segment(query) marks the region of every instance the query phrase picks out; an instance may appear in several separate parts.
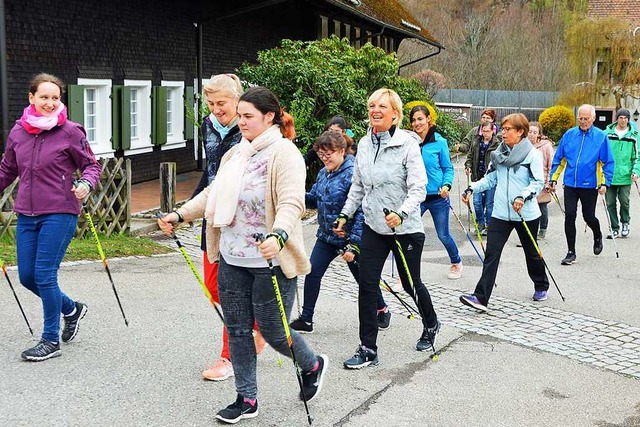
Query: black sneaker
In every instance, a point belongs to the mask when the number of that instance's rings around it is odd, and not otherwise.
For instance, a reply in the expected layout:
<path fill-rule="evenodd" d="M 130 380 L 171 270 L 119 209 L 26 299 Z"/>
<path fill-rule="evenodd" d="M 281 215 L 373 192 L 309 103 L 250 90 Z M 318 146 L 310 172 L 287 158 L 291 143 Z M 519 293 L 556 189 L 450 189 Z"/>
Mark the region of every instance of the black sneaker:
<path fill-rule="evenodd" d="M 59 343 L 53 343 L 43 339 L 41 339 L 39 343 L 35 346 L 22 352 L 21 356 L 23 360 L 34 361 L 42 361 L 50 358 L 57 357 L 61 356 L 61 352 Z"/>
<path fill-rule="evenodd" d="M 599 255 L 602 252 L 603 248 L 602 236 L 599 237 L 594 239 L 593 251 L 595 255 Z"/>
<path fill-rule="evenodd" d="M 389 311 L 387 306 L 387 312 L 381 311 L 380 310 L 377 314 L 377 319 L 378 329 L 381 330 L 385 330 L 389 328 L 390 324 L 390 320 L 392 315 L 390 311 Z"/>
<path fill-rule="evenodd" d="M 422 334 L 416 344 L 416 350 L 421 352 L 428 351 L 435 348 L 435 341 L 441 325 L 441 324 L 438 320 L 434 327 L 424 329 Z"/>
<path fill-rule="evenodd" d="M 570 265 L 574 262 L 576 261 L 576 256 L 575 252 L 571 251 L 569 251 L 566 256 L 561 262 L 562 265 Z"/>
<path fill-rule="evenodd" d="M 64 327 L 61 336 L 62 341 L 66 343 L 74 339 L 79 329 L 79 321 L 86 315 L 88 307 L 87 305 L 77 301 L 75 303 L 76 309 L 76 313 L 72 316 L 63 316 L 64 320 Z"/>
<path fill-rule="evenodd" d="M 313 322 L 308 322 L 302 319 L 302 317 L 299 317 L 299 318 L 291 322 L 289 326 L 290 328 L 295 330 L 300 333 L 304 334 L 313 332 Z"/>
<path fill-rule="evenodd" d="M 223 409 L 216 414 L 216 418 L 219 420 L 229 424 L 234 424 L 243 419 L 255 418 L 258 414 L 258 404 L 257 400 L 253 406 L 242 396 L 238 394 L 235 402 Z"/>
<path fill-rule="evenodd" d="M 344 367 L 348 369 L 359 369 L 368 366 L 377 366 L 379 362 L 376 352 L 362 345 L 358 347 L 354 356 L 344 362 Z"/>
<path fill-rule="evenodd" d="M 318 360 L 319 364 L 318 368 L 314 371 L 303 372 L 302 376 L 303 382 L 304 396 L 308 402 L 315 398 L 321 390 L 325 374 L 328 367 L 329 360 L 326 355 L 323 354 L 318 356 Z M 304 400 L 301 392 L 300 394 L 300 399 Z"/>

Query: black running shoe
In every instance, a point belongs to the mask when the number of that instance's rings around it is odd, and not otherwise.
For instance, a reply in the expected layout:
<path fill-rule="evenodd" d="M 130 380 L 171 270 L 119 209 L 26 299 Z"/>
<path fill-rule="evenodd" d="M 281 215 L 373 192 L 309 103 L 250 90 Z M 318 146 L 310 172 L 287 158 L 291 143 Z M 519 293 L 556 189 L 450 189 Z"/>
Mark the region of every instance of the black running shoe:
<path fill-rule="evenodd" d="M 303 317 L 299 317 L 299 318 L 291 322 L 289 326 L 290 328 L 295 330 L 298 332 L 303 334 L 308 333 L 312 333 L 313 331 L 313 322 L 308 322 L 301 318 Z"/>
<path fill-rule="evenodd" d="M 348 369 L 359 369 L 368 366 L 374 366 L 378 365 L 379 361 L 377 356 L 377 352 L 366 347 L 362 345 L 358 347 L 354 356 L 344 362 L 344 367 Z"/>
<path fill-rule="evenodd" d="M 571 251 L 569 251 L 566 256 L 561 262 L 562 265 L 570 265 L 576 261 L 576 256 L 575 252 Z"/>
<path fill-rule="evenodd" d="M 43 339 L 41 339 L 39 343 L 35 346 L 31 348 L 24 351 L 21 355 L 22 359 L 29 361 L 42 361 L 47 359 L 61 356 L 61 352 L 59 343 L 53 343 Z"/>
<path fill-rule="evenodd" d="M 82 318 L 86 315 L 88 309 L 87 305 L 76 301 L 75 303 L 76 309 L 76 313 L 72 316 L 64 316 L 64 326 L 61 337 L 62 341 L 66 343 L 74 339 L 79 329 L 79 323 Z"/>
<path fill-rule="evenodd" d="M 321 390 L 323 382 L 328 366 L 329 361 L 326 355 L 323 354 L 318 356 L 319 367 L 314 371 L 303 372 L 302 376 L 303 382 L 304 396 L 308 402 L 315 398 Z M 300 399 L 304 400 L 301 392 L 300 394 Z"/>
<path fill-rule="evenodd" d="M 378 329 L 380 330 L 384 330 L 388 329 L 390 325 L 391 313 L 387 308 L 387 312 L 381 311 L 380 310 L 377 314 L 377 319 Z"/>
<path fill-rule="evenodd" d="M 432 350 L 435 346 L 435 341 L 441 325 L 441 324 L 438 320 L 436 324 L 433 328 L 425 328 L 421 336 L 416 344 L 416 350 L 422 352 Z"/>
<path fill-rule="evenodd" d="M 599 255 L 602 251 L 603 250 L 603 246 L 602 235 L 600 235 L 600 237 L 594 239 L 593 251 L 595 255 Z"/>
<path fill-rule="evenodd" d="M 242 396 L 238 394 L 235 402 L 220 411 L 216 414 L 216 418 L 219 420 L 229 424 L 234 424 L 243 419 L 255 418 L 258 414 L 258 404 L 257 400 L 253 406 Z"/>

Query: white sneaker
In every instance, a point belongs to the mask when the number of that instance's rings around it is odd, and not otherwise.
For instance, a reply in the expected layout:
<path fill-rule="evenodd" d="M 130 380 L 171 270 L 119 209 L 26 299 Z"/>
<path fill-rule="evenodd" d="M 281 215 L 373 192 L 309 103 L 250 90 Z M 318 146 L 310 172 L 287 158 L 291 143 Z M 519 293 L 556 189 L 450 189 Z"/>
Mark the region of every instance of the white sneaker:
<path fill-rule="evenodd" d="M 450 270 L 448 274 L 448 279 L 456 280 L 461 278 L 462 267 L 462 263 L 460 262 L 461 263 L 453 264 L 450 266 Z"/>

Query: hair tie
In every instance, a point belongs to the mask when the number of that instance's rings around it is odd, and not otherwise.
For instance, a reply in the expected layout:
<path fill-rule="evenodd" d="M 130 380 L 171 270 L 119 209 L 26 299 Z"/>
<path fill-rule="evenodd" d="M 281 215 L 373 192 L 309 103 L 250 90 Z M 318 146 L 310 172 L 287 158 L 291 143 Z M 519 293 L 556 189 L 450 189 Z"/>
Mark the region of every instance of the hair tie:
<path fill-rule="evenodd" d="M 351 138 L 353 138 L 355 136 L 354 132 L 350 129 L 346 129 L 345 132 L 345 134 Z"/>

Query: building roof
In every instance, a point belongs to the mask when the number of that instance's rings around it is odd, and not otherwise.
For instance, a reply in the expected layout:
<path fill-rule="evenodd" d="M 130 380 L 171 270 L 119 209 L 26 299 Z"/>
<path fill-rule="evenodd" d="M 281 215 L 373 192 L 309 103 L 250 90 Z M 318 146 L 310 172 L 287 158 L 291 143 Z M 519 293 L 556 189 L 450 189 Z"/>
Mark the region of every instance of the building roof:
<path fill-rule="evenodd" d="M 640 27 L 640 2 L 637 0 L 589 0 L 587 15 L 591 18 L 595 18 L 616 17 L 629 22 L 634 27 Z"/>
<path fill-rule="evenodd" d="M 419 21 L 401 4 L 399 0 L 324 0 L 328 3 L 333 4 L 360 16 L 365 19 L 376 23 L 382 26 L 390 27 L 409 38 L 415 38 L 428 44 L 441 48 L 443 47 Z"/>

